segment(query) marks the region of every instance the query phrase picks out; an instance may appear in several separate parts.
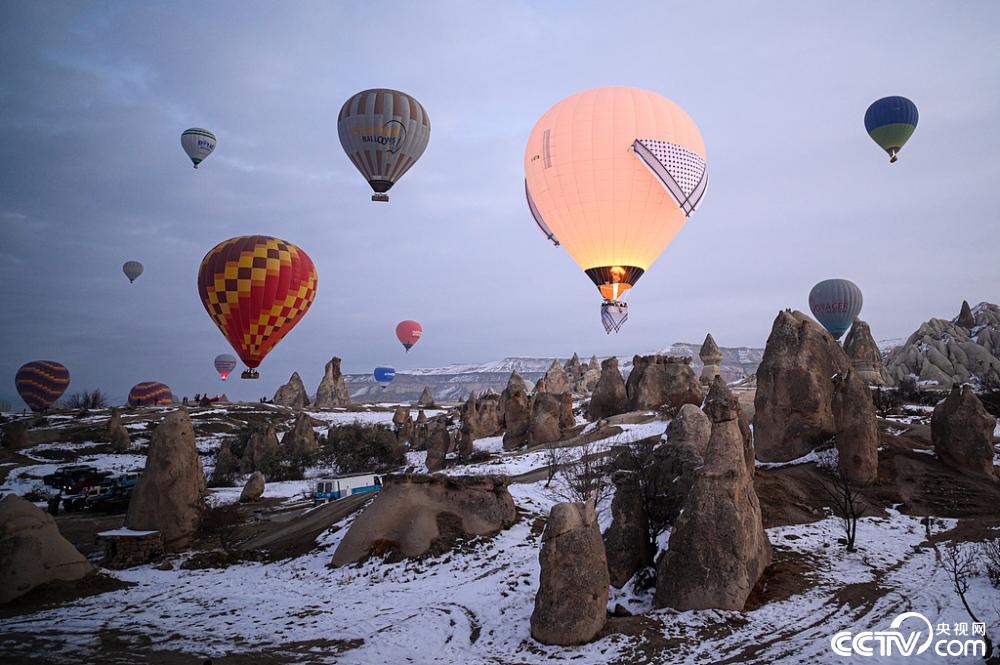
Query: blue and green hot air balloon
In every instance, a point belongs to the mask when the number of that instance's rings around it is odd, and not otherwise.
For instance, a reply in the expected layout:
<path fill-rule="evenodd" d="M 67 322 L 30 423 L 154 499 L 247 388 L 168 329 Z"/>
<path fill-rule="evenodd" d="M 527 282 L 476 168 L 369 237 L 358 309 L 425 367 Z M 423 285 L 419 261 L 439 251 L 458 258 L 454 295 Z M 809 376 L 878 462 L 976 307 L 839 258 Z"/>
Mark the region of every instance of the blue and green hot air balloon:
<path fill-rule="evenodd" d="M 911 100 L 900 96 L 891 96 L 879 99 L 870 105 L 866 112 L 864 120 L 865 128 L 872 139 L 884 150 L 890 155 L 890 164 L 897 161 L 898 153 L 913 133 L 918 123 L 918 113 L 917 108 Z"/>

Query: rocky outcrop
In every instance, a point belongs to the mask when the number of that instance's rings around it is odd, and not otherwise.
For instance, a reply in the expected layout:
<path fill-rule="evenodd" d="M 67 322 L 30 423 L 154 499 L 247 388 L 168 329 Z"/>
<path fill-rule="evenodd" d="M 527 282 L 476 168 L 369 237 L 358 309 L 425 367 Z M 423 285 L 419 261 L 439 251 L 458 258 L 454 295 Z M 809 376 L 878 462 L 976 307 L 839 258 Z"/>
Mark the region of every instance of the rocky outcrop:
<path fill-rule="evenodd" d="M 324 375 L 317 389 L 314 406 L 327 408 L 347 406 L 350 402 L 350 395 L 344 378 L 341 372 L 341 358 L 333 357 L 325 366 Z"/>
<path fill-rule="evenodd" d="M 477 399 L 473 396 L 463 405 L 460 416 L 462 424 L 460 430 L 459 450 L 462 456 L 466 457 L 472 453 L 474 441 L 480 438 L 495 436 L 503 432 L 503 425 L 500 412 L 500 396 L 494 393 L 484 395 Z"/>
<path fill-rule="evenodd" d="M 757 389 L 755 398 L 754 432 L 757 458 L 765 462 L 789 461 L 805 455 L 818 445 L 832 439 L 836 433 L 832 406 L 833 392 L 832 375 L 849 370 L 850 363 L 846 355 L 834 339 L 812 319 L 801 312 L 786 310 L 779 313 L 774 322 L 757 375 Z"/>
<path fill-rule="evenodd" d="M 959 386 L 955 385 L 948 396 L 934 408 L 931 421 L 931 435 L 935 453 L 947 464 L 969 476 L 996 480 L 997 476 L 993 463 L 994 456 L 993 435 L 997 420 L 988 414 L 970 385 Z"/>
<path fill-rule="evenodd" d="M 642 568 L 653 563 L 653 551 L 650 540 L 648 520 L 642 494 L 641 484 L 639 475 L 643 471 L 624 470 L 615 472 L 612 476 L 615 491 L 611 506 L 612 523 L 603 536 L 611 586 L 622 588 L 635 573 Z"/>
<path fill-rule="evenodd" d="M 558 395 L 570 391 L 570 382 L 569 378 L 557 359 L 554 359 L 544 378 L 544 382 L 539 381 L 543 388 L 536 388 L 536 392 L 546 392 Z"/>
<path fill-rule="evenodd" d="M 682 611 L 714 608 L 732 610 L 742 610 L 750 593 L 771 560 L 771 547 L 763 528 L 760 505 L 753 485 L 754 461 L 739 425 L 739 404 L 719 376 L 714 382 L 705 403 L 705 411 L 712 423 L 711 435 L 703 465 L 699 468 L 682 513 L 674 524 L 667 551 L 658 564 L 655 604 L 659 607 L 671 607 Z"/>
<path fill-rule="evenodd" d="M 588 364 L 581 366 L 580 371 L 579 378 L 574 381 L 571 389 L 574 394 L 582 396 L 590 396 L 596 387 L 601 375 L 601 364 L 594 355 L 592 357 Z"/>
<path fill-rule="evenodd" d="M 868 385 L 888 385 L 892 382 L 884 367 L 881 352 L 873 338 L 868 324 L 860 319 L 856 319 L 846 337 L 843 348 L 850 360 L 852 368 L 858 377 Z"/>
<path fill-rule="evenodd" d="M 678 409 L 684 404 L 700 405 L 704 398 L 704 393 L 699 382 L 690 365 L 691 359 L 686 357 L 653 355 L 641 356 L 633 357 L 633 367 L 626 384 L 629 410 L 656 410 L 661 408 Z"/>
<path fill-rule="evenodd" d="M 259 471 L 255 471 L 248 479 L 241 493 L 239 500 L 242 503 L 249 503 L 258 501 L 263 495 L 265 488 L 265 475 Z"/>
<path fill-rule="evenodd" d="M 576 392 L 575 388 L 579 383 L 587 367 L 582 364 L 578 355 L 575 352 L 572 357 L 563 365 L 563 369 L 567 377 L 569 384 L 569 388 L 571 392 Z"/>
<path fill-rule="evenodd" d="M 230 442 L 227 438 L 221 445 L 219 452 L 217 453 L 215 463 L 209 483 L 213 487 L 227 487 L 232 485 L 235 477 L 240 469 L 240 462 L 232 452 Z"/>
<path fill-rule="evenodd" d="M 507 477 L 494 476 L 395 475 L 384 477 L 383 487 L 369 507 L 356 518 L 334 554 L 331 565 L 339 566 L 360 561 L 377 554 L 388 554 L 389 561 L 428 554 L 439 554 L 450 548 L 456 541 L 477 536 L 490 536 L 513 525 L 517 518 L 515 504 L 507 488 Z"/>
<path fill-rule="evenodd" d="M 878 450 L 879 444 L 877 418 L 869 387 L 852 369 L 843 373 L 835 375 L 833 379 L 834 392 L 832 407 L 836 428 L 835 442 L 838 453 L 838 469 L 843 477 L 855 483 L 867 484 L 875 481 L 878 470 Z"/>
<path fill-rule="evenodd" d="M 53 581 L 76 581 L 92 573 L 94 569 L 84 556 L 68 541 L 61 535 L 53 517 L 30 502 L 13 494 L 7 494 L 0 501 L 0 604 L 6 603 L 27 593 L 36 587 Z"/>
<path fill-rule="evenodd" d="M 585 643 L 595 638 L 605 624 L 609 591 L 608 565 L 593 503 L 559 503 L 552 508 L 542 536 L 542 545 L 539 557 L 540 566 L 539 585 L 531 618 L 531 635 L 535 640 L 547 644 L 567 646 Z"/>
<path fill-rule="evenodd" d="M 572 412 L 572 399 L 568 391 L 560 394 L 546 393 L 536 394 L 531 400 L 531 414 L 528 435 L 528 441 L 530 445 L 538 445 L 561 440 L 565 431 L 575 426 L 575 419 Z"/>
<path fill-rule="evenodd" d="M 1000 380 L 1000 307 L 984 302 L 960 314 L 961 324 L 958 319 L 951 321 L 933 318 L 924 323 L 907 339 L 906 343 L 891 350 L 886 361 L 886 370 L 895 383 L 911 377 L 921 381 L 937 382 L 942 388 L 949 389 L 955 384 Z"/>
<path fill-rule="evenodd" d="M 453 447 L 453 440 L 451 432 L 445 419 L 435 419 L 430 427 L 425 445 L 426 449 L 425 465 L 429 471 L 434 472 L 444 468 L 446 457 Z"/>
<path fill-rule="evenodd" d="M 958 317 L 956 318 L 955 323 L 959 326 L 970 330 L 976 326 L 976 321 L 968 302 L 963 300 Z"/>
<path fill-rule="evenodd" d="M 715 377 L 720 375 L 721 370 L 720 365 L 723 357 L 722 353 L 711 334 L 707 334 L 699 353 L 699 356 L 703 364 L 700 381 L 703 386 L 710 386 L 714 380 Z"/>
<path fill-rule="evenodd" d="M 181 408 L 166 416 L 153 432 L 148 448 L 146 463 L 143 474 L 136 486 L 128 506 L 125 522 L 126 527 L 135 530 L 155 530 L 161 532 L 165 551 L 180 551 L 188 546 L 199 526 L 206 485 L 202 465 L 195 442 L 195 435 L 187 409 Z"/>
<path fill-rule="evenodd" d="M 276 460 L 280 458 L 280 449 L 276 431 L 274 427 L 268 426 L 263 428 L 257 427 L 251 434 L 243 452 L 240 468 L 242 473 L 247 474 L 256 471 L 269 471 Z"/>
<path fill-rule="evenodd" d="M 428 386 L 424 386 L 416 405 L 425 408 L 433 408 L 435 405 L 434 399 L 431 391 Z"/>
<path fill-rule="evenodd" d="M 128 451 L 131 445 L 131 441 L 127 429 L 123 426 L 119 409 L 114 408 L 111 413 L 111 417 L 109 421 L 108 429 L 111 447 L 114 452 L 122 453 Z"/>
<path fill-rule="evenodd" d="M 32 443 L 28 433 L 31 421 L 29 418 L 23 418 L 4 424 L 0 433 L 2 436 L 3 447 L 12 450 L 18 450 L 30 447 Z"/>
<path fill-rule="evenodd" d="M 309 400 L 303 383 L 297 372 L 293 372 L 288 383 L 281 386 L 276 392 L 272 400 L 274 404 L 299 409 L 309 405 Z"/>
<path fill-rule="evenodd" d="M 593 421 L 628 412 L 628 399 L 626 385 L 619 369 L 618 360 L 615 356 L 604 360 L 601 365 L 601 372 L 600 377 L 592 393 L 588 408 L 588 418 Z"/>
<path fill-rule="evenodd" d="M 498 407 L 505 432 L 503 440 L 503 449 L 510 450 L 517 448 L 527 443 L 531 412 L 530 407 L 530 398 L 526 384 L 520 375 L 514 370 L 511 375 L 505 388 L 501 394 Z"/>
<path fill-rule="evenodd" d="M 319 443 L 313 425 L 313 420 L 306 412 L 300 411 L 296 418 L 292 430 L 285 434 L 281 442 L 281 447 L 284 451 L 285 456 L 296 458 L 308 457 L 319 451 Z"/>

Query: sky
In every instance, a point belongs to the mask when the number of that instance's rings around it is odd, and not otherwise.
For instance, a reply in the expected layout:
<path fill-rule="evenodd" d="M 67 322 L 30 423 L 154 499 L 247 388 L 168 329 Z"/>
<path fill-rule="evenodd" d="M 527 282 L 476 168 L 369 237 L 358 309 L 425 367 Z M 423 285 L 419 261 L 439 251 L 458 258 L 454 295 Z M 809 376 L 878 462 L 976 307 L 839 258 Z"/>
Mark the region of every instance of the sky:
<path fill-rule="evenodd" d="M 515 356 L 630 355 L 713 335 L 721 346 L 763 346 L 776 313 L 787 306 L 807 311 L 810 286 L 831 276 L 852 279 L 864 292 L 864 317 L 877 339 L 907 336 L 929 317 L 953 318 L 962 302 L 1000 301 L 996 224 L 1000 208 L 1000 4 L 993 2 L 294 2 L 50 2 L 6 0 L 0 7 L 0 399 L 21 406 L 12 381 L 18 366 L 33 359 L 59 360 L 72 372 L 71 392 L 98 387 L 120 398 L 138 381 L 163 380 L 178 395 L 224 391 L 237 400 L 269 395 L 296 370 L 313 391 L 330 356 L 341 356 L 346 373 L 368 372 L 375 366 L 430 367 Z M 524 201 L 523 156 L 529 132 L 546 109 L 575 92 L 605 85 L 638 86 L 672 98 L 694 118 L 706 142 L 711 185 L 699 209 L 630 294 L 630 320 L 618 335 L 606 335 L 600 323 L 598 292 L 563 249 L 552 246 L 537 229 Z M 201 259 L 218 241 L 245 234 L 275 235 L 304 248 L 318 268 L 318 296 L 305 318 L 264 360 L 259 381 L 218 381 L 211 360 L 230 348 L 201 305 L 194 282 Z M 422 102 L 431 119 L 431 141 L 422 158 L 390 192 L 390 204 L 371 203 L 369 188 L 340 148 L 335 117 L 346 98 L 370 86 L 402 89 Z M 885 95 L 907 95 L 920 109 L 919 127 L 893 166 L 863 130 L 863 115 L 870 102 Z M 210 128 L 218 137 L 218 148 L 196 172 L 180 148 L 179 134 L 190 126 Z M 425 336 L 409 355 L 395 339 L 394 325 L 405 317 L 422 321 Z M 131 286 L 120 268 L 129 259 L 142 261 L 146 272 Z"/>

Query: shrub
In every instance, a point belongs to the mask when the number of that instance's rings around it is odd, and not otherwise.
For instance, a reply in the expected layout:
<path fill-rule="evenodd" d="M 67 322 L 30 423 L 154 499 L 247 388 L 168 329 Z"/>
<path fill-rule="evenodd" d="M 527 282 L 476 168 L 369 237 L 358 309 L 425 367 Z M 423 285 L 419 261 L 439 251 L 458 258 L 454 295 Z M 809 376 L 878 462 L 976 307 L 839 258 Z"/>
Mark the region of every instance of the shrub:
<path fill-rule="evenodd" d="M 322 456 L 337 466 L 340 473 L 349 473 L 370 471 L 379 473 L 392 470 L 402 465 L 405 461 L 405 447 L 399 443 L 394 433 L 387 426 L 373 426 L 353 423 L 344 425 L 334 425 L 329 428 L 327 436 L 322 448 Z"/>
<path fill-rule="evenodd" d="M 90 391 L 83 391 L 74 393 L 68 397 L 63 402 L 64 408 L 71 409 L 79 409 L 83 411 L 91 409 L 102 409 L 107 407 L 108 398 L 100 389 L 95 389 Z"/>

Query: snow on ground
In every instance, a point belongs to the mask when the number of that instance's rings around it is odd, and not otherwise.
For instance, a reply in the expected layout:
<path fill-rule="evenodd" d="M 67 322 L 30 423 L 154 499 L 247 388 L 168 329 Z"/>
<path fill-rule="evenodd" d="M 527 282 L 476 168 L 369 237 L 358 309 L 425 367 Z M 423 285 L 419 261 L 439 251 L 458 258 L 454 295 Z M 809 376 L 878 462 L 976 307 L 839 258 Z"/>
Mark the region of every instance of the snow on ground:
<path fill-rule="evenodd" d="M 829 448 L 821 450 L 815 449 L 803 456 L 786 462 L 767 462 L 755 461 L 756 467 L 762 469 L 773 469 L 804 464 L 811 463 L 816 463 L 819 468 L 834 468 L 838 460 L 838 452 L 836 448 Z"/>
<path fill-rule="evenodd" d="M 54 473 L 59 467 L 67 466 L 68 463 L 45 463 L 22 467 L 11 471 L 7 478 L 0 486 L 0 494 L 13 493 L 21 496 L 36 490 L 44 493 L 53 492 L 56 490 L 43 484 L 42 476 Z M 86 464 L 91 465 L 103 471 L 110 471 L 114 474 L 124 473 L 131 470 L 144 468 L 146 459 L 145 455 L 124 454 L 97 454 L 95 455 L 85 455 L 73 461 L 72 464 Z M 83 446 L 87 444 L 77 444 Z"/>
<path fill-rule="evenodd" d="M 266 482 L 263 498 L 279 498 L 305 500 L 311 496 L 315 481 L 311 478 L 301 480 Z M 238 501 L 244 486 L 244 482 L 238 482 L 236 487 L 220 488 L 210 488 L 206 501 L 213 506 L 234 503 Z"/>
<path fill-rule="evenodd" d="M 392 425 L 393 411 L 371 411 L 351 412 L 311 411 L 306 409 L 307 413 L 314 418 L 332 424 L 346 424 L 355 423 Z M 429 418 L 444 413 L 444 410 L 428 409 L 424 414 Z M 416 418 L 420 409 L 410 407 L 411 417 Z"/>

